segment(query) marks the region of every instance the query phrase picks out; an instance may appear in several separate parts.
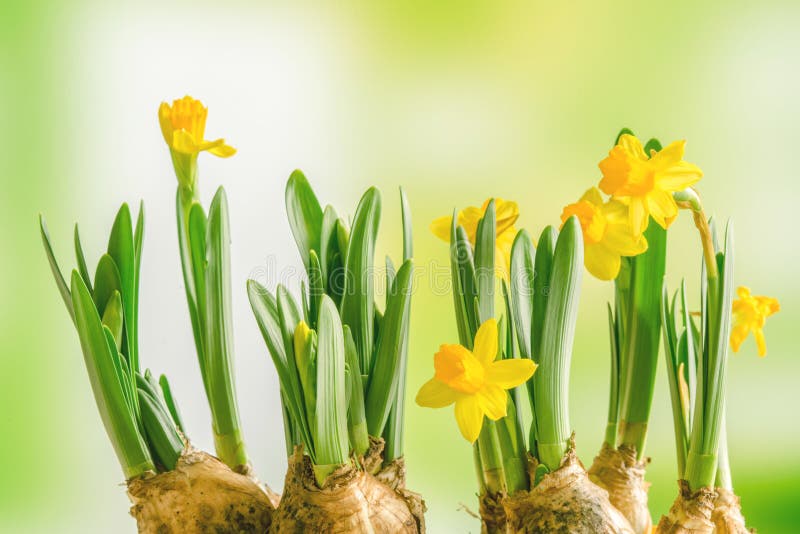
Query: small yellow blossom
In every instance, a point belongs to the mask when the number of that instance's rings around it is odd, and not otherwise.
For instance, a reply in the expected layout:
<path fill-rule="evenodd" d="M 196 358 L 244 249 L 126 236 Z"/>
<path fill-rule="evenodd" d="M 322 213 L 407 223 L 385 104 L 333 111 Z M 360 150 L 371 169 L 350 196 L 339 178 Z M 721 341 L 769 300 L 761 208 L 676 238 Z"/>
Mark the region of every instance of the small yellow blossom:
<path fill-rule="evenodd" d="M 587 270 L 594 276 L 602 280 L 611 280 L 617 277 L 621 263 L 621 256 L 633 256 L 646 252 L 648 245 L 643 235 L 634 233 L 630 225 L 628 206 L 614 199 L 604 203 L 600 192 L 595 186 L 586 191 L 579 201 L 564 207 L 561 218 L 563 224 L 573 215 L 577 216 L 581 226 L 584 240 L 584 260 Z"/>
<path fill-rule="evenodd" d="M 518 230 L 513 226 L 519 216 L 519 210 L 516 202 L 495 198 L 496 227 L 495 260 L 495 269 L 500 276 L 507 277 L 510 265 L 511 249 Z M 478 222 L 482 218 L 491 199 L 487 199 L 480 208 L 476 207 L 469 207 L 457 213 L 457 223 L 464 228 L 473 247 L 475 247 Z M 433 221 L 430 228 L 434 235 L 449 243 L 452 223 L 452 216 L 444 216 Z"/>
<path fill-rule="evenodd" d="M 484 415 L 495 421 L 507 415 L 507 390 L 520 385 L 532 376 L 537 365 L 530 359 L 508 359 L 496 361 L 498 349 L 498 329 L 496 320 L 490 319 L 483 323 L 476 333 L 473 352 L 460 345 L 444 344 L 434 356 L 435 376 L 421 387 L 416 398 L 416 403 L 423 407 L 440 408 L 455 404 L 455 416 L 462 435 L 471 443 L 477 439 L 482 427 Z"/>
<path fill-rule="evenodd" d="M 759 356 L 764 357 L 767 351 L 763 328 L 765 324 L 766 318 L 780 310 L 780 305 L 777 299 L 765 296 L 755 296 L 751 295 L 750 289 L 741 285 L 737 290 L 738 299 L 734 300 L 732 307 L 734 325 L 731 333 L 730 342 L 734 352 L 738 352 L 743 342 L 752 331 L 757 343 Z"/>
<path fill-rule="evenodd" d="M 638 234 L 642 233 L 647 227 L 650 215 L 662 227 L 666 229 L 676 218 L 679 209 L 671 193 L 683 190 L 700 180 L 702 172 L 697 166 L 683 160 L 685 141 L 675 141 L 659 152 L 652 151 L 649 156 L 645 153 L 640 141 L 632 135 L 623 134 L 617 144 L 599 164 L 603 177 L 599 184 L 600 190 L 629 205 L 629 215 L 633 231 Z"/>
<path fill-rule="evenodd" d="M 226 144 L 222 138 L 212 141 L 208 141 L 204 139 L 207 110 L 200 101 L 186 95 L 181 99 L 173 101 L 172 105 L 162 101 L 158 111 L 160 127 L 166 143 L 171 149 L 181 153 L 190 155 L 197 154 L 202 151 L 207 151 L 216 156 L 226 158 L 235 154 L 236 149 Z"/>

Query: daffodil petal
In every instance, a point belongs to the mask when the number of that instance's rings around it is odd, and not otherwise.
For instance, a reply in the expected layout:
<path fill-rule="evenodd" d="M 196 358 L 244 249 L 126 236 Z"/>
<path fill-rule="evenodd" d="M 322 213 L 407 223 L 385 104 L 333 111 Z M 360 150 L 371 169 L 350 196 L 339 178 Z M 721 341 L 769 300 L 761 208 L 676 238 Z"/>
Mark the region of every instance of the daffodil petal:
<path fill-rule="evenodd" d="M 434 378 L 423 384 L 418 393 L 415 400 L 419 406 L 431 408 L 440 408 L 448 406 L 456 402 L 461 395 L 442 382 Z"/>
<path fill-rule="evenodd" d="M 647 210 L 643 198 L 631 198 L 629 205 L 629 219 L 632 230 L 634 234 L 638 235 L 644 232 L 647 227 L 649 220 L 649 214 Z"/>
<path fill-rule="evenodd" d="M 173 131 L 171 147 L 176 151 L 187 154 L 195 154 L 200 150 L 195 140 L 190 133 L 182 129 Z"/>
<path fill-rule="evenodd" d="M 764 334 L 763 329 L 759 328 L 754 331 L 754 335 L 756 342 L 759 356 L 762 357 L 766 356 L 767 350 L 765 338 Z"/>
<path fill-rule="evenodd" d="M 660 189 L 673 192 L 682 190 L 693 185 L 701 179 L 703 174 L 699 167 L 693 164 L 683 161 L 662 170 L 656 174 L 655 185 Z"/>
<path fill-rule="evenodd" d="M 584 193 L 580 199 L 580 201 L 586 201 L 594 205 L 599 206 L 603 204 L 603 199 L 600 190 L 596 187 L 591 187 Z"/>
<path fill-rule="evenodd" d="M 209 148 L 208 152 L 213 155 L 222 158 L 227 158 L 232 156 L 236 154 L 237 150 L 232 146 L 228 145 L 223 143 L 223 144 Z"/>
<path fill-rule="evenodd" d="M 456 401 L 455 406 L 455 417 L 460 430 L 464 438 L 472 444 L 476 441 L 480 433 L 482 427 L 484 415 L 477 397 L 473 395 L 463 397 Z"/>
<path fill-rule="evenodd" d="M 621 259 L 620 254 L 613 251 L 601 243 L 594 244 L 585 244 L 585 251 L 584 262 L 588 271 L 598 279 L 607 281 L 615 279 L 619 272 L 621 264 Z"/>
<path fill-rule="evenodd" d="M 642 145 L 638 138 L 629 134 L 624 134 L 619 138 L 618 145 L 624 148 L 629 154 L 642 161 L 649 159 L 649 156 L 646 154 Z"/>
<path fill-rule="evenodd" d="M 514 225 L 519 216 L 519 212 L 518 203 L 511 201 L 506 201 L 497 197 L 495 200 L 496 224 L 496 232 L 498 236 Z"/>
<path fill-rule="evenodd" d="M 163 137 L 166 143 L 171 146 L 173 139 L 173 129 L 170 117 L 171 113 L 171 108 L 169 104 L 165 102 L 162 102 L 159 107 L 158 114 L 159 122 Z"/>
<path fill-rule="evenodd" d="M 679 140 L 672 142 L 654 155 L 652 161 L 656 166 L 658 168 L 666 168 L 676 164 L 682 161 L 684 155 L 686 140 Z"/>
<path fill-rule="evenodd" d="M 677 215 L 678 211 L 677 205 L 671 194 L 662 190 L 653 190 L 646 198 L 647 206 L 651 216 L 662 228 L 667 229 Z"/>
<path fill-rule="evenodd" d="M 496 319 L 492 318 L 482 323 L 476 334 L 474 342 L 473 351 L 474 356 L 485 366 L 487 366 L 494 361 L 497 355 L 498 347 L 498 332 Z"/>
<path fill-rule="evenodd" d="M 490 419 L 495 421 L 507 415 L 507 395 L 505 390 L 499 386 L 487 383 L 476 395 L 482 412 Z"/>
<path fill-rule="evenodd" d="M 734 352 L 739 352 L 742 344 L 746 338 L 750 330 L 746 326 L 740 325 L 736 325 L 732 330 L 730 338 L 731 347 Z"/>
<path fill-rule="evenodd" d="M 496 361 L 490 364 L 486 371 L 486 381 L 504 389 L 508 389 L 516 387 L 526 382 L 533 374 L 537 366 L 532 360 L 524 358 L 518 359 L 507 359 Z"/>
<path fill-rule="evenodd" d="M 646 239 L 643 235 L 634 235 L 626 218 L 624 223 L 609 224 L 606 229 L 603 239 L 603 244 L 607 246 L 609 249 L 617 251 L 621 256 L 633 256 L 641 254 L 647 250 L 648 246 Z"/>
<path fill-rule="evenodd" d="M 431 232 L 438 238 L 448 242 L 450 241 L 450 237 L 452 225 L 452 216 L 444 216 L 436 219 L 431 223 L 430 228 Z"/>

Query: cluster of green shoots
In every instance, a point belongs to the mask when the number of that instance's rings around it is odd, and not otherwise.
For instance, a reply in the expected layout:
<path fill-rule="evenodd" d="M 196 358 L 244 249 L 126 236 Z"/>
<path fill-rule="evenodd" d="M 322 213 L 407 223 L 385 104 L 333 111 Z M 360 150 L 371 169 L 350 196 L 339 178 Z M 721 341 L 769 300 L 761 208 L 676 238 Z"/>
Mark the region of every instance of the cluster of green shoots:
<path fill-rule="evenodd" d="M 299 301 L 292 296 L 286 287 L 279 285 L 274 294 L 254 280 L 248 280 L 248 295 L 256 318 L 279 377 L 288 455 L 299 445 L 310 458 L 319 484 L 337 467 L 364 455 L 370 446 L 370 436 L 385 439 L 384 462 L 389 463 L 403 455 L 403 411 L 413 264 L 410 213 L 405 195 L 400 191 L 403 225 L 403 263 L 397 271 L 388 256 L 386 262 L 386 301 L 381 313 L 375 299 L 374 254 L 381 213 L 381 196 L 375 188 L 368 189 L 359 202 L 350 228 L 330 205 L 323 209 L 304 175 L 296 170 L 287 181 L 286 207 L 290 225 L 306 270 L 308 286 L 304 283 Z"/>
<path fill-rule="evenodd" d="M 524 433 L 521 408 L 525 393 L 518 387 L 509 397 L 506 416 L 496 421 L 485 418 L 478 439 L 474 445 L 474 457 L 482 492 L 491 494 L 510 493 L 532 487 L 548 472 L 557 469 L 569 448 L 572 431 L 568 415 L 568 393 L 569 371 L 583 268 L 583 244 L 578 218 L 571 217 L 558 233 L 552 226 L 544 229 L 537 249 L 526 231 L 519 230 L 512 247 L 509 283 L 501 281 L 505 314 L 499 322 L 500 358 L 530 358 L 540 367 L 526 383 L 532 419 L 529 431 Z M 495 272 L 496 213 L 494 201 L 490 201 L 477 227 L 474 251 L 465 229 L 457 224 L 457 217 L 453 217 L 450 248 L 454 299 L 460 343 L 471 350 L 478 326 L 495 316 L 496 277 Z M 527 469 L 527 453 L 539 461 L 535 480 L 530 481 Z"/>
<path fill-rule="evenodd" d="M 730 332 L 730 313 L 733 295 L 733 259 L 732 230 L 729 224 L 725 234 L 725 247 L 721 250 L 715 238 L 714 224 L 708 225 L 701 215 L 694 218 L 699 224 L 706 254 L 701 275 L 701 308 L 699 324 L 688 311 L 685 284 L 670 299 L 666 284 L 663 289 L 661 316 L 664 330 L 665 350 L 674 424 L 679 478 L 687 481 L 692 491 L 704 487 L 721 487 L 732 490 L 725 432 L 726 365 Z M 676 306 L 680 297 L 680 310 Z"/>
<path fill-rule="evenodd" d="M 104 425 L 127 480 L 147 472 L 173 470 L 186 444 L 182 431 L 183 426 L 166 377 L 162 375 L 157 383 L 148 369 L 142 374 L 140 370 L 137 337 L 138 295 L 144 224 L 144 211 L 141 207 L 134 231 L 129 207 L 123 203 L 113 224 L 106 253 L 101 256 L 92 279 L 87 268 L 77 226 L 73 235 L 78 268 L 73 270 L 68 285 L 55 258 L 45 221 L 40 216 L 40 230 L 46 253 L 58 287 L 79 337 L 93 393 Z"/>

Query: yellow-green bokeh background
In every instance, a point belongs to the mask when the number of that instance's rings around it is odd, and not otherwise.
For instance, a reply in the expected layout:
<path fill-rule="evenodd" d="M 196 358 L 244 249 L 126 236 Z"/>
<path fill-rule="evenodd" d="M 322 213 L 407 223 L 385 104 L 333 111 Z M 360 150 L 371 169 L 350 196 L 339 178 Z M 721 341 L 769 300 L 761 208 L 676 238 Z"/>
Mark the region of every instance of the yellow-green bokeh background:
<path fill-rule="evenodd" d="M 79 220 L 91 262 L 101 252 L 116 206 L 143 198 L 149 210 L 142 287 L 142 360 L 171 376 L 193 438 L 201 447 L 211 447 L 207 410 L 194 358 L 179 271 L 173 215 L 174 179 L 156 120 L 157 103 L 190 92 L 210 105 L 209 137 L 224 136 L 241 151 L 229 161 L 201 157 L 205 199 L 224 182 L 232 206 L 234 299 L 239 397 L 249 448 L 259 476 L 280 489 L 285 466 L 276 379 L 243 294 L 246 276 L 273 276 L 278 266 L 299 266 L 283 212 L 283 183 L 294 167 L 304 168 L 323 199 L 351 212 L 363 188 L 378 184 L 386 198 L 381 251 L 400 254 L 396 186 L 404 185 L 412 202 L 418 265 L 447 262 L 447 247 L 428 233 L 427 222 L 457 206 L 475 204 L 492 195 L 519 201 L 522 226 L 537 233 L 598 178 L 597 164 L 622 125 L 662 140 L 689 139 L 687 157 L 706 171 L 700 188 L 713 215 L 735 218 L 737 281 L 781 300 L 784 309 L 767 326 L 769 357 L 758 360 L 752 340 L 730 361 L 729 428 L 734 482 L 749 521 L 765 533 L 795 532 L 800 460 L 797 328 L 798 201 L 797 126 L 800 121 L 800 6 L 795 2 L 380 2 L 311 4 L 242 2 L 14 2 L 0 1 L 0 389 L 0 532 L 133 532 L 120 471 L 96 413 L 76 337 L 50 277 L 37 232 L 36 214 L 46 214 L 62 265 L 71 267 L 71 224 Z M 426 495 L 430 532 L 479 532 L 478 523 L 459 507 L 476 505 L 472 457 L 449 412 L 408 407 L 407 448 L 410 486 Z M 602 440 L 607 396 L 605 305 L 611 287 L 586 277 L 572 368 L 571 412 L 582 458 L 588 463 Z M 409 395 L 432 373 L 431 356 L 440 343 L 456 340 L 450 297 L 421 280 L 414 300 Z M 664 513 L 676 493 L 671 415 L 662 365 L 659 373 L 648 447 L 653 515 Z M 689 219 L 683 216 L 670 231 L 669 281 L 673 286 L 686 274 L 695 293 L 699 258 Z"/>

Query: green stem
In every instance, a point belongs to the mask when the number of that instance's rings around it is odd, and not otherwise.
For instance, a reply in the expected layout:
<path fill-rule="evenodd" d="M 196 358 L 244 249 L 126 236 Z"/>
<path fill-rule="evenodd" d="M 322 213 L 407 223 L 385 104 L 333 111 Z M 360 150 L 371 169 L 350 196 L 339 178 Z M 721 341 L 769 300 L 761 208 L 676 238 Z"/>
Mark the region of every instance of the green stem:
<path fill-rule="evenodd" d="M 726 423 L 725 420 L 725 416 L 723 413 L 722 427 L 720 433 L 720 437 L 717 468 L 715 484 L 717 487 L 732 491 L 733 489 L 730 466 L 728 452 Z"/>
<path fill-rule="evenodd" d="M 482 468 L 487 491 L 492 494 L 504 493 L 507 492 L 507 483 L 502 454 L 495 422 L 485 419 L 478 440 Z"/>

